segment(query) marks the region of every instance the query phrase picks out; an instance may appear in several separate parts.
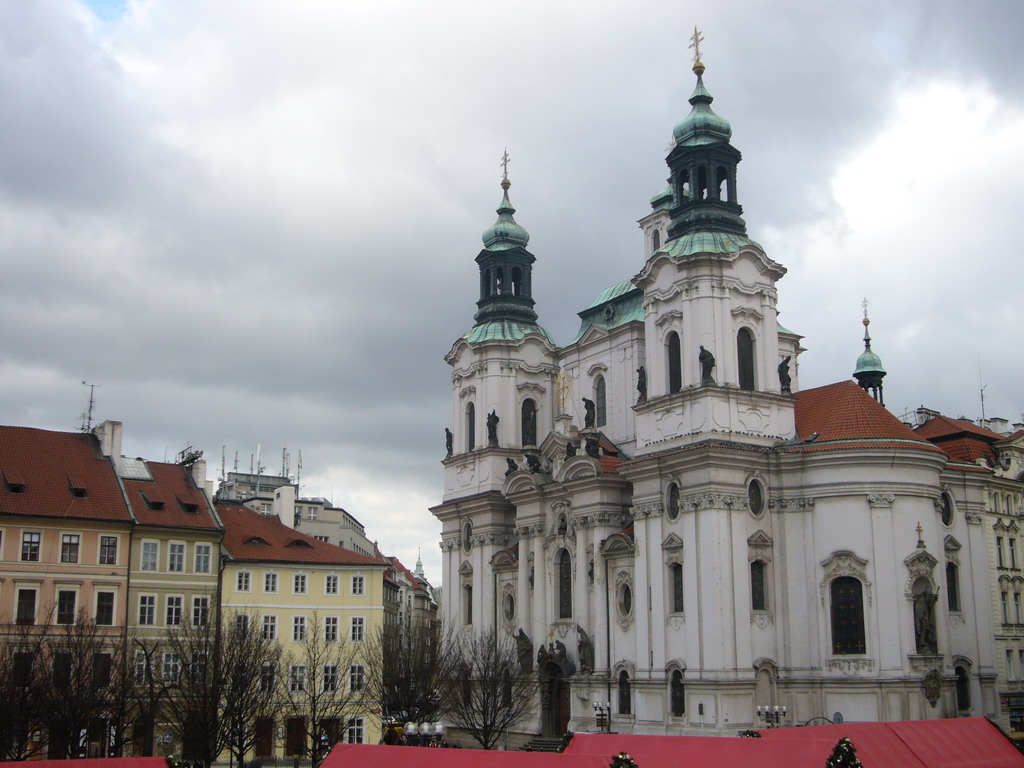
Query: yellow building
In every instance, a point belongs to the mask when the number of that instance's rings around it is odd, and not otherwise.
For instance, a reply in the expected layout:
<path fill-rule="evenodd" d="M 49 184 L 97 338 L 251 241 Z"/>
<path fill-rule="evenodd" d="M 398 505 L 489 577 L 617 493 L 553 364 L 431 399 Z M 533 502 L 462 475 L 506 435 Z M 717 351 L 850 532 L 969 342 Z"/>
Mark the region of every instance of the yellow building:
<path fill-rule="evenodd" d="M 278 677 L 282 700 L 277 718 L 258 721 L 254 757 L 288 756 L 303 753 L 314 737 L 329 742 L 377 743 L 380 737 L 379 710 L 360 696 L 367 664 L 378 662 L 366 656 L 367 641 L 374 637 L 384 622 L 384 573 L 389 566 L 385 560 L 332 545 L 295 531 L 274 515 L 265 515 L 241 506 L 221 504 L 216 507 L 225 529 L 224 545 L 226 556 L 222 587 L 222 608 L 225 614 L 249 613 L 266 642 L 281 642 L 285 655 Z M 337 700 L 346 704 L 326 707 L 315 718 L 295 703 L 306 688 L 337 689 Z"/>

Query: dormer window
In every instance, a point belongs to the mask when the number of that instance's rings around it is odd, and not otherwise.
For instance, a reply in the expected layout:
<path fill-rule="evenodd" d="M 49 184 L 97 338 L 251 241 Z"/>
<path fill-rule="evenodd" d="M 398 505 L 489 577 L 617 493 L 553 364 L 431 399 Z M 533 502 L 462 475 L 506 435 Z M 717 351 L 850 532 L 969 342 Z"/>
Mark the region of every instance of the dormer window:
<path fill-rule="evenodd" d="M 7 487 L 8 492 L 14 494 L 20 494 L 24 493 L 25 488 L 24 484 L 20 483 L 16 483 L 8 482 Z"/>
<path fill-rule="evenodd" d="M 178 503 L 182 511 L 186 513 L 193 514 L 199 514 L 199 508 L 198 504 L 183 501 L 179 498 L 177 498 Z"/>
<path fill-rule="evenodd" d="M 76 487 L 72 487 L 71 492 L 72 496 L 76 498 L 87 498 L 87 493 L 85 488 Z"/>
<path fill-rule="evenodd" d="M 253 536 L 245 542 L 248 545 L 269 546 L 268 542 L 262 538 L 258 536 Z"/>
<path fill-rule="evenodd" d="M 312 546 L 308 541 L 301 539 L 295 539 L 286 546 L 293 547 L 300 547 L 311 548 Z"/>
<path fill-rule="evenodd" d="M 15 470 L 8 468 L 3 471 L 3 475 L 7 491 L 13 494 L 20 494 L 25 492 L 25 482 L 23 477 Z"/>
<path fill-rule="evenodd" d="M 162 510 L 164 507 L 164 501 L 159 499 L 151 498 L 144 493 L 140 493 L 141 497 L 149 510 Z"/>

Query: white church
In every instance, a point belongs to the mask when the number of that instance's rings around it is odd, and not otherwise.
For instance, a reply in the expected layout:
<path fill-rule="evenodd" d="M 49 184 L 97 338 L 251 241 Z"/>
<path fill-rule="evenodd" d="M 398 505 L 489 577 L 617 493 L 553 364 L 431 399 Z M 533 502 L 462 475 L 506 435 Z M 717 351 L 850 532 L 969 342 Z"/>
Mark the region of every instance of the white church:
<path fill-rule="evenodd" d="M 779 325 L 777 283 L 787 271 L 748 236 L 736 190 L 740 152 L 731 145 L 731 125 L 713 111 L 699 60 L 690 113 L 674 128 L 667 189 L 655 196 L 641 226 L 645 251 L 636 274 L 601 292 L 585 311 L 577 337 L 560 348 L 539 324 L 531 296 L 535 256 L 527 249 L 529 234 L 514 220 L 506 172 L 497 222 L 484 233 L 475 325 L 451 347 L 453 417 L 443 501 L 431 511 L 441 521 L 445 620 L 466 633 L 495 629 L 517 639 L 523 662 L 541 683 L 536 717 L 521 730 L 555 736 L 569 730 L 596 730 L 598 710 L 610 711 L 610 729 L 618 732 L 727 735 L 763 725 L 758 708 L 787 708 L 782 724 L 797 725 L 816 718 L 868 721 L 991 715 L 996 710 L 991 607 L 982 519 L 985 476 L 976 465 L 958 463 L 896 419 L 882 404 L 883 369 L 867 334 L 854 379 L 801 391 L 797 375 L 802 336 Z"/>

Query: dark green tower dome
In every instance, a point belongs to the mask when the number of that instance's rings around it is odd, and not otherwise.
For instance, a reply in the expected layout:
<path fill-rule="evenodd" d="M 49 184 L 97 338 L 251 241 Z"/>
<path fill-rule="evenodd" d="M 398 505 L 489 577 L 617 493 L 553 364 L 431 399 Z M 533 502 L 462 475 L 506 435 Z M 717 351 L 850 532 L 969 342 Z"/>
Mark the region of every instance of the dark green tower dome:
<path fill-rule="evenodd" d="M 695 146 L 729 141 L 732 135 L 730 122 L 715 113 L 711 108 L 713 98 L 703 85 L 702 76 L 705 69 L 699 61 L 694 67 L 694 72 L 698 75 L 695 89 L 688 102 L 693 106 L 690 115 L 674 127 L 673 134 L 676 145 Z"/>
<path fill-rule="evenodd" d="M 529 233 L 513 219 L 515 208 L 511 205 L 508 195 L 510 181 L 505 177 L 501 183 L 504 194 L 500 205 L 496 212 L 500 215 L 495 223 L 483 233 L 482 238 L 485 247 L 492 250 L 499 250 L 504 248 L 525 247 L 529 241 Z"/>
<path fill-rule="evenodd" d="M 884 405 L 882 380 L 886 375 L 881 359 L 871 348 L 871 340 L 868 330 L 870 322 L 865 310 L 865 316 L 862 322 L 865 328 L 864 339 L 865 350 L 857 359 L 853 376 L 861 387 L 872 394 L 875 399 Z"/>

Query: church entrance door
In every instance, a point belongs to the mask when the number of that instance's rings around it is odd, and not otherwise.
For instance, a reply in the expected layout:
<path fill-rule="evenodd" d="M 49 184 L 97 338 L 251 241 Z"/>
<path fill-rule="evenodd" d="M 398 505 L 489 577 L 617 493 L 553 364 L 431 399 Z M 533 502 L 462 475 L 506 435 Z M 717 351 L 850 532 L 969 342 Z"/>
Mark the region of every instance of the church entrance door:
<path fill-rule="evenodd" d="M 541 670 L 542 727 L 544 736 L 561 736 L 566 732 L 571 715 L 570 706 L 570 687 L 560 666 L 554 663 L 546 663 Z"/>

